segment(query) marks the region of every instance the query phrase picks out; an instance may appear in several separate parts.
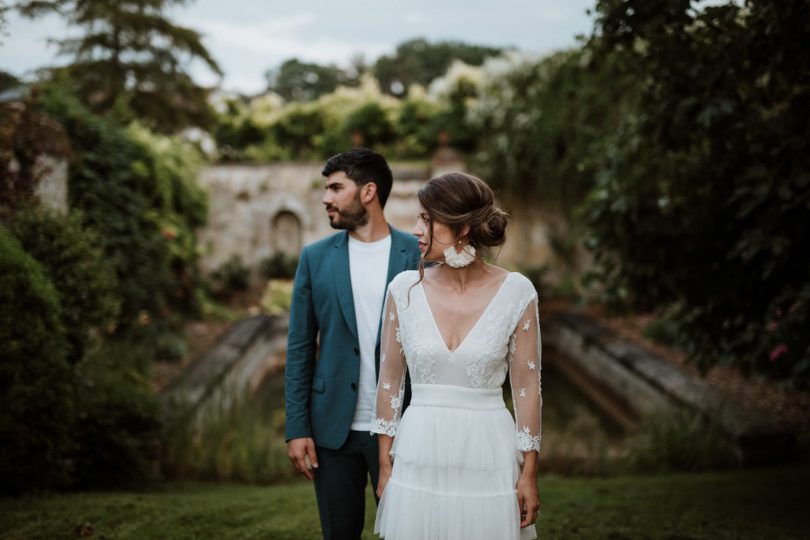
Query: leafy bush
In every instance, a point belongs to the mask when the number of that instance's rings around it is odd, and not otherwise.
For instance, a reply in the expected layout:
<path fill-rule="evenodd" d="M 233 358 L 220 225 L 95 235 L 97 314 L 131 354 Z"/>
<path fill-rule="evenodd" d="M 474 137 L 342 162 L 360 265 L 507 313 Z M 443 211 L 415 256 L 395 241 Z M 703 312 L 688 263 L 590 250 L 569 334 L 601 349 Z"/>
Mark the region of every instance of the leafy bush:
<path fill-rule="evenodd" d="M 477 148 L 480 140 L 484 137 L 484 133 L 479 129 L 479 125 L 470 121 L 470 112 L 474 107 L 479 97 L 482 81 L 482 73 L 480 69 L 456 60 L 450 67 L 445 75 L 433 81 L 430 87 L 430 93 L 443 105 L 434 119 L 435 124 L 447 139 L 450 146 L 466 152 L 471 152 Z"/>
<path fill-rule="evenodd" d="M 261 144 L 265 138 L 265 132 L 257 126 L 251 118 L 232 120 L 227 118 L 216 125 L 214 137 L 220 149 L 222 161 L 237 161 L 242 157 L 239 153 L 239 150 L 257 144 Z"/>
<path fill-rule="evenodd" d="M 270 133 L 278 146 L 289 149 L 289 159 L 295 159 L 305 157 L 313 158 L 318 156 L 317 149 L 316 137 L 324 132 L 325 128 L 323 115 L 317 106 L 306 104 L 294 104 L 284 111 L 286 112 L 270 127 Z"/>
<path fill-rule="evenodd" d="M 259 304 L 263 312 L 271 315 L 284 316 L 289 314 L 292 301 L 292 281 L 287 280 L 270 279 L 266 285 Z"/>
<path fill-rule="evenodd" d="M 146 158 L 140 165 L 146 165 L 145 184 L 154 183 L 150 217 L 155 221 L 161 236 L 166 242 L 173 283 L 172 295 L 166 301 L 171 307 L 188 315 L 197 317 L 200 313 L 200 297 L 203 293 L 202 278 L 198 268 L 199 254 L 194 230 L 207 222 L 208 206 L 207 194 L 197 183 L 197 175 L 202 165 L 202 157 L 191 145 L 176 138 L 156 135 L 136 124 L 128 127 L 128 136 L 146 151 Z"/>
<path fill-rule="evenodd" d="M 239 255 L 233 255 L 229 260 L 224 263 L 211 274 L 211 279 L 214 281 L 218 294 L 228 294 L 237 291 L 243 291 L 248 289 L 250 282 L 250 270 L 244 263 L 242 259 Z"/>
<path fill-rule="evenodd" d="M 449 134 L 450 144 L 463 149 L 474 148 L 478 135 L 465 120 L 468 108 L 477 91 L 477 68 L 459 64 L 427 95 L 422 87 L 414 86 L 403 101 L 380 91 L 377 81 L 368 76 L 361 77 L 358 87 L 340 87 L 314 101 L 279 103 L 277 97 L 271 94 L 256 98 L 247 105 L 237 101 L 226 101 L 220 109 L 219 126 L 216 131 L 222 159 L 258 161 L 302 160 L 322 160 L 359 143 L 358 135 L 362 137 L 362 144 L 373 148 L 391 158 L 427 158 L 438 145 L 440 130 Z"/>
<path fill-rule="evenodd" d="M 679 328 L 677 319 L 672 316 L 678 312 L 675 310 L 671 310 L 661 314 L 656 318 L 643 327 L 642 332 L 644 336 L 658 343 L 670 346 L 677 346 L 678 342 L 678 336 Z"/>
<path fill-rule="evenodd" d="M 805 121 L 810 112 L 810 57 L 802 52 L 810 27 L 810 6 L 801 0 L 779 3 L 751 0 L 744 7 L 734 3 L 697 10 L 680 0 L 653 3 L 599 0 L 596 34 L 588 45 L 597 59 L 613 55 L 638 87 L 639 101 L 608 142 L 600 157 L 596 185 L 584 209 L 589 245 L 595 255 L 595 275 L 603 285 L 607 300 L 616 305 L 642 309 L 675 305 L 679 343 L 704 370 L 719 362 L 732 362 L 747 370 L 758 370 L 802 387 L 810 386 L 810 252 L 806 249 L 810 226 L 810 145 Z"/>
<path fill-rule="evenodd" d="M 114 328 L 120 308 L 120 301 L 116 289 L 116 276 L 101 252 L 99 238 L 94 232 L 83 227 L 81 214 L 60 215 L 43 209 L 32 208 L 25 211 L 15 213 L 11 222 L 10 229 L 26 251 L 31 256 L 43 267 L 49 280 L 55 287 L 61 308 L 61 318 L 70 347 L 69 360 L 74 363 L 81 359 L 91 337 L 91 329 L 95 328 L 103 331 Z"/>
<path fill-rule="evenodd" d="M 379 103 L 373 101 L 363 105 L 351 112 L 345 120 L 344 125 L 344 129 L 347 134 L 352 134 L 359 133 L 362 137 L 362 145 L 369 147 L 378 147 L 392 142 L 394 138 L 394 127 L 388 114 Z"/>
<path fill-rule="evenodd" d="M 42 87 L 40 107 L 63 125 L 70 137 L 75 156 L 70 168 L 69 183 L 70 207 L 82 211 L 83 224 L 97 230 L 105 256 L 115 270 L 122 299 L 118 331 L 126 331 L 137 326 L 145 312 L 153 322 L 167 319 L 167 314 L 176 311 L 193 314 L 199 307 L 201 279 L 196 269 L 197 252 L 191 230 L 206 220 L 206 195 L 194 183 L 194 174 L 200 160 L 193 149 L 171 138 L 153 136 L 138 126 L 124 128 L 112 117 L 99 117 L 90 113 L 74 96 L 69 82 L 58 79 Z"/>
<path fill-rule="evenodd" d="M 142 357 L 138 343 L 110 343 L 94 353 L 78 366 L 76 401 L 77 420 L 73 433 L 76 443 L 74 488 L 117 488 L 141 484 L 155 476 L 161 425 L 157 399 L 137 365 Z"/>
<path fill-rule="evenodd" d="M 12 227 L 35 257 L 22 252 L 22 246 L 4 229 L 0 229 L 0 324 L 0 340 L 4 347 L 0 373 L 0 446 L 0 477 L 3 492 L 16 493 L 39 488 L 119 487 L 148 480 L 154 468 L 156 438 L 159 431 L 156 397 L 143 376 L 156 346 L 144 340 L 140 343 L 109 337 L 101 341 L 90 339 L 90 330 L 114 317 L 118 307 L 111 270 L 104 266 L 93 234 L 81 228 L 79 216 L 58 216 L 46 211 L 30 209 L 15 214 Z"/>
<path fill-rule="evenodd" d="M 488 61 L 482 69 L 483 78 L 478 99 L 470 110 L 470 120 L 482 134 L 475 158 L 476 169 L 496 188 L 501 188 L 506 195 L 525 198 L 527 194 L 536 195 L 545 207 L 558 208 L 569 221 L 575 219 L 574 210 L 593 186 L 597 159 L 601 155 L 604 139 L 613 133 L 633 98 L 633 80 L 620 72 L 615 58 L 608 56 L 597 60 L 586 50 L 573 50 L 554 54 L 540 59 L 515 54 Z"/>
<path fill-rule="evenodd" d="M 270 279 L 290 279 L 294 278 L 298 263 L 298 257 L 284 252 L 278 252 L 262 261 L 260 265 L 260 271 L 263 277 Z"/>
<path fill-rule="evenodd" d="M 159 422 L 155 397 L 144 376 L 156 358 L 175 358 L 185 354 L 185 345 L 178 331 L 184 316 L 200 311 L 202 294 L 193 229 L 206 221 L 206 196 L 194 182 L 200 159 L 193 149 L 173 138 L 154 136 L 140 126 L 123 127 L 114 115 L 102 118 L 89 113 L 74 96 L 69 82 L 57 78 L 43 86 L 29 108 L 58 121 L 70 137 L 73 150 L 69 176 L 70 215 L 61 217 L 34 208 L 6 210 L 5 217 L 22 247 L 4 231 L 1 239 L 0 338 L 4 348 L 0 388 L 0 478 L 4 491 L 16 492 L 44 487 L 116 487 L 148 478 L 153 473 Z"/>
<path fill-rule="evenodd" d="M 438 103 L 432 100 L 418 87 L 412 87 L 407 97 L 402 103 L 395 126 L 398 141 L 397 154 L 405 158 L 417 158 L 431 155 L 438 146 L 439 140 L 440 123 L 436 119 L 441 109 Z"/>
<path fill-rule="evenodd" d="M 57 292 L 49 281 L 45 271 L 4 228 L 0 226 L 0 340 L 3 356 L 0 365 L 0 492 L 13 494 L 32 489 L 60 487 L 69 484 L 71 468 L 68 458 L 72 450 L 71 426 L 74 415 L 72 404 L 72 372 L 66 360 L 68 349 Z"/>
<path fill-rule="evenodd" d="M 70 85 L 62 80 L 43 87 L 41 106 L 64 126 L 70 137 L 76 155 L 70 167 L 69 180 L 70 207 L 83 211 L 84 224 L 98 231 L 106 257 L 116 271 L 122 298 L 121 326 L 128 327 L 136 323 L 141 312 L 146 311 L 156 316 L 162 313 L 172 292 L 172 280 L 167 242 L 161 235 L 156 220 L 150 219 L 151 201 L 154 192 L 145 172 L 148 158 L 143 148 L 133 142 L 127 135 L 126 130 L 109 117 L 104 118 L 93 115 L 73 95 Z"/>

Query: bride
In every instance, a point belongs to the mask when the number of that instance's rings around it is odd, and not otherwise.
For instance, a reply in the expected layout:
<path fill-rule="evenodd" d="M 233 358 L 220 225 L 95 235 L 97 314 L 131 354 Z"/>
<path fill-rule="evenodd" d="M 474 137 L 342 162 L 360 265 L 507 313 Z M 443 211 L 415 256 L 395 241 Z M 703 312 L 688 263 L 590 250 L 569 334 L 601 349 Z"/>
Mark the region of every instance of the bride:
<path fill-rule="evenodd" d="M 493 191 L 480 179 L 457 172 L 431 179 L 419 192 L 420 214 L 413 232 L 419 241 L 422 259 L 419 270 L 400 273 L 390 284 L 383 313 L 380 367 L 373 432 L 379 434 L 380 474 L 377 493 L 381 497 L 374 532 L 389 540 L 436 539 L 514 539 L 537 538 L 534 526 L 539 508 L 536 480 L 541 428 L 540 341 L 537 294 L 528 278 L 482 261 L 481 252 L 504 243 L 507 215 L 495 206 Z M 508 372 L 516 419 L 506 409 L 501 389 Z M 411 376 L 412 401 L 400 418 L 404 395 L 406 370 Z M 425 270 L 424 262 L 443 263 Z"/>

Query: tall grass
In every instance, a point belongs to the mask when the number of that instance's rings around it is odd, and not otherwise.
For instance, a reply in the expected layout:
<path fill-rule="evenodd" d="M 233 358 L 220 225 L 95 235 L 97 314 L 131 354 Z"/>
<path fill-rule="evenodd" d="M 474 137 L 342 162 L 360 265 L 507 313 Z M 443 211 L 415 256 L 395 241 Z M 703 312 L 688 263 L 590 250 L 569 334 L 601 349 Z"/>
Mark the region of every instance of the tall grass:
<path fill-rule="evenodd" d="M 544 392 L 548 398 L 544 407 L 543 445 L 540 472 L 567 476 L 612 476 L 617 474 L 686 471 L 692 472 L 732 468 L 739 464 L 732 443 L 718 425 L 705 415 L 687 410 L 650 417 L 642 422 L 637 432 L 628 434 L 602 417 L 589 401 L 577 397 L 559 372 L 553 369 L 544 370 Z M 164 438 L 164 471 L 169 478 L 229 481 L 258 484 L 267 484 L 292 479 L 295 475 L 288 459 L 284 437 L 283 378 L 279 373 L 269 376 L 255 394 L 247 396 L 218 418 L 212 418 L 201 430 L 189 424 L 174 427 Z M 506 401 L 511 406 L 511 399 L 506 385 Z"/>
<path fill-rule="evenodd" d="M 684 471 L 692 472 L 731 468 L 740 465 L 734 446 L 717 422 L 707 415 L 686 409 L 682 409 L 676 412 L 649 417 L 642 423 L 640 431 L 628 440 L 627 453 L 624 460 L 624 468 L 629 472 L 661 472 Z"/>
<path fill-rule="evenodd" d="M 246 396 L 218 418 L 212 418 L 202 429 L 189 424 L 176 426 L 165 436 L 164 471 L 169 478 L 230 481 L 261 484 L 266 484 L 292 478 L 294 474 L 288 459 L 284 438 L 283 379 L 279 374 L 272 374 L 254 394 Z"/>

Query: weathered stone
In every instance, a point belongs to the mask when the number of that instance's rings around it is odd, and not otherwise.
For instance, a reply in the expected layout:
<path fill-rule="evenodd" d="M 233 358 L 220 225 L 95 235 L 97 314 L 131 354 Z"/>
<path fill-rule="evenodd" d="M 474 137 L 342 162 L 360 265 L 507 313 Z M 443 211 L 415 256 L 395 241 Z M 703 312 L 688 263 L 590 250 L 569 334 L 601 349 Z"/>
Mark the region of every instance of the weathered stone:
<path fill-rule="evenodd" d="M 283 352 L 286 348 L 287 319 L 260 315 L 239 321 L 193 364 L 161 393 L 161 401 L 165 417 L 170 424 L 183 423 L 199 428 L 227 411 L 240 399 L 254 390 L 269 371 L 283 367 Z"/>
<path fill-rule="evenodd" d="M 295 255 L 306 245 L 333 233 L 322 203 L 323 192 L 322 163 L 278 163 L 262 165 L 217 165 L 204 168 L 198 176 L 198 183 L 209 192 L 209 209 L 208 224 L 196 231 L 202 254 L 200 265 L 203 273 L 208 274 L 218 269 L 233 256 L 238 256 L 246 267 L 253 270 L 253 280 L 258 280 L 257 269 L 262 261 L 281 251 Z M 521 268 L 559 265 L 550 264 L 554 256 L 550 246 L 548 216 L 526 204 L 510 203 L 504 208 L 511 214 L 506 243 L 495 252 L 498 264 Z M 419 205 L 416 193 L 430 178 L 443 172 L 463 170 L 464 163 L 452 162 L 447 170 L 435 167 L 391 163 L 395 182 L 385 209 L 387 221 L 400 230 L 410 231 L 415 224 Z M 562 277 L 552 272 L 549 276 L 554 282 Z"/>
<path fill-rule="evenodd" d="M 685 407 L 706 415 L 715 420 L 735 445 L 741 462 L 752 463 L 777 459 L 785 456 L 790 450 L 796 434 L 780 424 L 777 419 L 767 417 L 762 413 L 734 400 L 723 394 L 703 380 L 685 372 L 666 360 L 625 340 L 593 319 L 581 314 L 565 311 L 548 320 L 544 328 L 544 341 L 561 351 L 560 360 L 572 364 L 583 373 L 625 400 L 627 405 L 642 418 L 652 415 L 672 412 Z"/>

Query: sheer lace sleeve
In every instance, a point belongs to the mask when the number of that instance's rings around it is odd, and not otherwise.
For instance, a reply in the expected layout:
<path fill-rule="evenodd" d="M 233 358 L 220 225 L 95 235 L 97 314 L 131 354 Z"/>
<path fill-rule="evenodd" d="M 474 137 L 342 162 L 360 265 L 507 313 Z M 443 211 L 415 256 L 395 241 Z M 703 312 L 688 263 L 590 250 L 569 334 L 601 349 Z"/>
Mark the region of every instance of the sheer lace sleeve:
<path fill-rule="evenodd" d="M 406 364 L 405 358 L 401 343 L 399 324 L 399 312 L 392 293 L 389 289 L 384 307 L 380 351 L 380 365 L 374 414 L 371 432 L 395 436 L 401 412 L 405 384 Z"/>
<path fill-rule="evenodd" d="M 509 370 L 517 433 L 517 449 L 524 452 L 531 451 L 540 452 L 542 395 L 541 390 L 541 340 L 539 322 L 538 300 L 536 294 L 528 304 L 516 327 L 510 343 Z"/>

